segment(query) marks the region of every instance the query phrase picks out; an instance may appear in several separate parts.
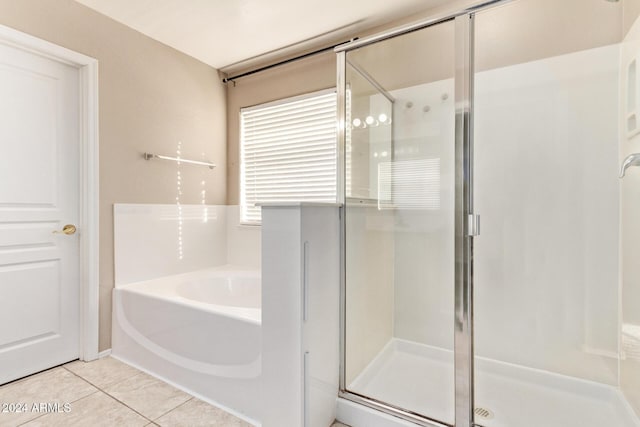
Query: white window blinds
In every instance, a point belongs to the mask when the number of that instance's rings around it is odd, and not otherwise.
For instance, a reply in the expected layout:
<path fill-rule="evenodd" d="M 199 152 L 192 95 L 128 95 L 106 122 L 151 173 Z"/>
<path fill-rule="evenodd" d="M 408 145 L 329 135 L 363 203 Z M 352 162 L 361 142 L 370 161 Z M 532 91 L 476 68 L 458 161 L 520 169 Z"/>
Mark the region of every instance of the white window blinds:
<path fill-rule="evenodd" d="M 318 202 L 336 202 L 337 152 L 336 127 L 336 91 L 332 89 L 247 108 L 241 110 L 241 223 L 250 224 L 259 224 L 261 220 L 259 203 L 311 201 Z"/>

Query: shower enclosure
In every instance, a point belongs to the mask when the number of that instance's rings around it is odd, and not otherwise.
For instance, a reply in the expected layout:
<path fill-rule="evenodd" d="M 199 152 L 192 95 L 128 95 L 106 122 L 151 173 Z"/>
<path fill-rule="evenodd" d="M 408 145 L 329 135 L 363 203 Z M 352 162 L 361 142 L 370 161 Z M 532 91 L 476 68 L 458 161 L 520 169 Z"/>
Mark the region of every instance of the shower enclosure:
<path fill-rule="evenodd" d="M 621 116 L 621 51 L 620 4 L 599 0 L 515 0 L 493 1 L 457 13 L 441 16 L 337 48 L 341 156 L 340 195 L 343 202 L 342 342 L 341 397 L 426 426 L 544 427 L 640 426 L 621 387 L 621 340 L 619 139 L 624 135 Z"/>

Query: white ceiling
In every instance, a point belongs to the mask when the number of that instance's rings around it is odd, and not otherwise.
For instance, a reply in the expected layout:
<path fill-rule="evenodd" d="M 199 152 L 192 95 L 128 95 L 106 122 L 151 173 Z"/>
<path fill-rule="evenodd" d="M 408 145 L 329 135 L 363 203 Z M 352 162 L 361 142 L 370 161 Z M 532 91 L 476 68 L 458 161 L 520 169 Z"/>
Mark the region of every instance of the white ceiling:
<path fill-rule="evenodd" d="M 217 68 L 222 68 L 244 60 L 328 33 L 347 32 L 384 22 L 430 8 L 447 2 L 447 0 L 76 0 L 81 3 L 148 36 Z"/>

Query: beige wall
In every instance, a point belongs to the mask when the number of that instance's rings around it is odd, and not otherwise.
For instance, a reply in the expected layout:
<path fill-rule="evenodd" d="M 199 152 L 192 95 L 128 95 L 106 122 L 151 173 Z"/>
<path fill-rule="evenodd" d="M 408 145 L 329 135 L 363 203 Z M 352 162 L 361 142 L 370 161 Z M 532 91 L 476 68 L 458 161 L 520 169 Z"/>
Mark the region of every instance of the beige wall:
<path fill-rule="evenodd" d="M 476 27 L 476 69 L 483 70 L 520 63 L 618 43 L 622 40 L 622 4 L 609 2 L 602 0 L 518 0 L 502 6 L 477 14 Z"/>
<path fill-rule="evenodd" d="M 475 23 L 476 43 L 475 68 L 479 71 L 517 64 L 618 43 L 622 37 L 622 5 L 601 0 L 519 0 L 477 14 Z M 385 89 L 390 90 L 450 78 L 453 74 L 452 64 L 454 52 L 455 25 L 451 22 L 393 39 L 388 40 L 350 54 L 350 59 L 369 72 Z"/>
<path fill-rule="evenodd" d="M 622 0 L 623 10 L 623 35 L 627 35 L 631 29 L 637 18 L 640 14 L 640 0 Z"/>
<path fill-rule="evenodd" d="M 207 204 L 224 203 L 226 196 L 226 140 L 225 93 L 216 70 L 204 64 L 70 0 L 0 0 L 0 23 L 95 58 L 99 60 L 100 216 L 100 351 L 111 346 L 111 291 L 113 287 L 113 254 L 112 205 L 117 202 L 140 203 L 174 203 L 176 194 L 176 170 L 174 165 L 162 162 L 145 162 L 140 155 L 145 151 L 170 154 L 175 153 L 177 141 L 183 141 L 183 156 L 198 158 L 203 154 L 218 165 L 217 169 L 183 168 L 183 203 L 200 203 L 201 180 L 206 180 Z"/>

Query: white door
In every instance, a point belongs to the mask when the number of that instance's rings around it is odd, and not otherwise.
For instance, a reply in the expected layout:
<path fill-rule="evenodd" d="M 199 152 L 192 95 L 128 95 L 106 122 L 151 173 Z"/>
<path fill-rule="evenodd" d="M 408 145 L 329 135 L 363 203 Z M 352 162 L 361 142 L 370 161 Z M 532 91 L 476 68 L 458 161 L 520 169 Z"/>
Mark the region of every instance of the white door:
<path fill-rule="evenodd" d="M 67 224 L 76 225 L 79 217 L 79 72 L 77 68 L 17 48 L 0 45 L 0 384 L 78 358 L 79 354 L 79 234 L 53 234 Z"/>

